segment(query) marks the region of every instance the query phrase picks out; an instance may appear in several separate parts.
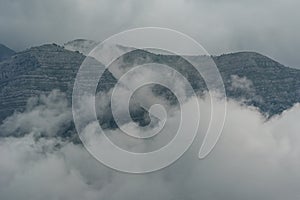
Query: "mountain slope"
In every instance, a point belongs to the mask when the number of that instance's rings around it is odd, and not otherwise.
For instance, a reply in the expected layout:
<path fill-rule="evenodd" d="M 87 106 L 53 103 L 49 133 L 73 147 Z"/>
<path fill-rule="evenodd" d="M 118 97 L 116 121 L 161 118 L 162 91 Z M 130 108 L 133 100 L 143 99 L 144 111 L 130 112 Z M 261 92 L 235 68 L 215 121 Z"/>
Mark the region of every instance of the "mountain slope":
<path fill-rule="evenodd" d="M 54 89 L 58 89 L 70 95 L 73 82 L 78 68 L 84 59 L 85 57 L 81 54 L 65 50 L 63 48 L 56 45 L 44 45 L 39 47 L 35 47 L 25 51 L 18 53 L 0 64 L 1 75 L 0 80 L 0 103 L 0 118 L 2 119 L 10 115 L 15 111 L 22 111 L 24 108 L 29 97 L 36 96 L 44 93 L 48 93 Z"/>
<path fill-rule="evenodd" d="M 10 57 L 15 54 L 15 53 L 16 52 L 2 44 L 0 44 L 0 62 L 4 60 L 9 58 Z"/>
<path fill-rule="evenodd" d="M 300 102 L 300 70 L 286 67 L 275 61 L 267 57 L 257 53 L 251 52 L 241 52 L 239 53 L 231 54 L 215 57 L 214 59 L 222 75 L 225 84 L 227 95 L 232 98 L 237 99 L 241 97 L 248 99 L 247 104 L 253 105 L 259 108 L 263 113 L 266 113 L 271 116 L 280 113 L 294 105 L 296 102 Z M 233 82 L 243 82 L 243 80 L 236 80 L 236 76 L 241 79 L 245 78 L 244 84 L 248 84 L 249 88 L 245 88 L 233 87 Z"/>

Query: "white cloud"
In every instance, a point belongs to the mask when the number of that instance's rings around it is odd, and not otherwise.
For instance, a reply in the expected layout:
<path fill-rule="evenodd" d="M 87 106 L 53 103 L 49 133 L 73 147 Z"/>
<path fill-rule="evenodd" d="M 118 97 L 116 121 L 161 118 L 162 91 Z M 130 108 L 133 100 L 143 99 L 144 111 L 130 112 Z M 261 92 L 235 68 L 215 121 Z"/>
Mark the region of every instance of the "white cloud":
<path fill-rule="evenodd" d="M 29 99 L 26 108 L 25 112 L 21 113 L 15 113 L 11 116 L 6 119 L 0 126 L 0 134 L 3 136 L 11 135 L 20 136 L 31 133 L 37 136 L 53 136 L 62 134 L 68 130 L 72 121 L 72 114 L 67 101 L 65 94 L 57 90 L 53 90 L 48 96 L 42 95 L 39 97 L 33 97 Z"/>
<path fill-rule="evenodd" d="M 240 77 L 237 75 L 231 75 L 231 88 L 232 90 L 239 89 L 243 90 L 247 92 L 253 92 L 253 85 L 252 81 L 248 79 L 245 77 Z"/>
<path fill-rule="evenodd" d="M 205 199 L 209 200 L 216 199 L 266 199 L 285 199 L 294 200 L 299 199 L 300 174 L 299 169 L 300 145 L 299 126 L 300 108 L 298 104 L 282 114 L 275 117 L 268 121 L 255 109 L 242 106 L 238 103 L 231 101 L 228 105 L 228 111 L 227 118 L 223 133 L 219 142 L 211 154 L 203 160 L 197 160 L 201 139 L 201 135 L 186 154 L 171 166 L 158 172 L 141 175 L 133 175 L 120 173 L 105 167 L 92 158 L 82 146 L 63 142 L 56 138 L 41 138 L 36 140 L 32 133 L 20 138 L 8 137 L 0 139 L 0 198 L 5 200 L 12 199 L 76 199 L 116 199 L 159 199 Z M 201 100 L 202 116 L 204 120 L 208 111 L 208 100 Z M 28 122 L 35 126 L 40 126 L 39 124 Z M 55 125 L 60 126 L 61 122 Z M 23 127 L 16 124 L 17 127 Z"/>

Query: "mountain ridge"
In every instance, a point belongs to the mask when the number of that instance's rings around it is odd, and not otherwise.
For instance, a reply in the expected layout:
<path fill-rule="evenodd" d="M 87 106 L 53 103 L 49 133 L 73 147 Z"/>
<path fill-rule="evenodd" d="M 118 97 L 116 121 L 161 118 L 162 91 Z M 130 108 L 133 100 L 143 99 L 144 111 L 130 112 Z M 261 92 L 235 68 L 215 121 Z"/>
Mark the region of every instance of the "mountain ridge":
<path fill-rule="evenodd" d="M 74 81 L 78 68 L 86 57 L 81 53 L 69 50 L 56 44 L 45 44 L 20 52 L 0 63 L 0 98 L 1 102 L 0 107 L 0 117 L 1 121 L 16 111 L 22 112 L 25 108 L 28 98 L 42 94 L 48 94 L 54 89 L 58 89 L 67 94 L 69 102 L 71 100 L 72 90 Z M 261 54 L 254 52 L 236 52 L 212 57 L 218 67 L 223 79 L 228 98 L 242 101 L 247 105 L 255 106 L 264 114 L 271 117 L 284 111 L 300 101 L 300 70 L 289 68 Z M 185 60 L 178 60 L 178 57 L 170 55 L 159 55 L 137 49 L 132 53 L 125 54 L 123 57 L 124 61 L 124 67 L 131 66 L 133 62 L 138 64 L 150 62 L 156 62 L 169 65 L 182 72 L 189 78 L 195 88 L 201 91 L 205 90 L 205 84 L 200 77 L 197 81 L 197 76 L 193 75 L 193 71 L 189 70 L 190 66 Z M 115 84 L 116 80 L 110 73 L 104 81 L 109 82 L 107 90 L 111 88 Z M 168 94 L 163 90 L 159 90 L 158 94 Z M 204 58 L 198 56 L 199 62 Z"/>

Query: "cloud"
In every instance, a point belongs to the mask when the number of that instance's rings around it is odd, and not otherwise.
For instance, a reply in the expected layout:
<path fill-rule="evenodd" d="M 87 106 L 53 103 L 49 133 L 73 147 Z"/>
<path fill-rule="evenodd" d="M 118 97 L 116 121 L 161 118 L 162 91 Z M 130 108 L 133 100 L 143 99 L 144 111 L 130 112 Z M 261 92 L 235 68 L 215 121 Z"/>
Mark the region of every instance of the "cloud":
<path fill-rule="evenodd" d="M 130 28 L 146 26 L 159 26 L 176 29 L 193 37 L 199 42 L 212 54 L 220 54 L 228 52 L 247 50 L 257 51 L 273 58 L 284 64 L 294 67 L 299 67 L 299 59 L 297 55 L 300 46 L 298 37 L 300 32 L 299 23 L 298 0 L 279 0 L 275 3 L 269 0 L 255 1 L 248 0 L 244 1 L 200 0 L 202 1 L 188 0 L 147 1 L 129 0 L 124 1 L 116 0 L 87 1 L 83 0 L 48 0 L 44 1 L 32 0 L 25 1 L 15 0 L 1 0 L 0 5 L 1 18 L 0 23 L 0 37 L 2 42 L 13 48 L 18 50 L 43 43 L 52 42 L 62 43 L 77 38 L 86 38 L 101 41 L 111 35 Z"/>
<path fill-rule="evenodd" d="M 22 113 L 17 112 L 12 115 L 6 119 L 0 126 L 0 136 L 22 136 L 25 134 L 33 134 L 38 137 L 42 136 L 51 137 L 64 134 L 67 135 L 68 129 L 70 128 L 72 120 L 72 114 L 65 94 L 57 90 L 53 90 L 49 95 L 42 95 L 39 97 L 33 97 L 29 99 L 26 106 L 26 110 Z"/>
<path fill-rule="evenodd" d="M 31 130 L 36 127 L 38 131 L 44 125 L 43 120 L 37 122 L 35 118 L 27 118 L 27 122 L 31 125 L 31 129 L 23 126 L 22 120 L 15 120 L 15 126 L 24 130 L 30 134 L 18 138 L 10 136 L 0 138 L 0 199 L 33 199 L 86 199 L 91 200 L 96 199 L 129 200 L 142 198 L 147 199 L 205 199 L 209 200 L 216 199 L 263 199 L 267 200 L 282 199 L 298 199 L 300 194 L 299 189 L 300 182 L 299 163 L 300 150 L 299 145 L 300 137 L 298 133 L 300 128 L 297 122 L 300 116 L 300 106 L 298 105 L 267 121 L 255 108 L 242 106 L 237 102 L 229 101 L 227 118 L 221 138 L 213 152 L 206 158 L 201 161 L 197 158 L 202 136 L 200 131 L 199 137 L 188 151 L 179 160 L 169 167 L 154 173 L 139 175 L 124 174 L 105 167 L 90 156 L 82 146 L 64 141 L 57 137 L 37 138 Z M 209 99 L 201 99 L 201 116 L 205 123 L 209 109 Z M 48 102 L 48 113 L 54 113 L 57 109 L 53 103 Z M 45 100 L 31 108 L 32 112 L 45 106 Z M 53 98 L 48 98 L 60 105 L 64 105 L 64 100 L 60 103 Z M 15 114 L 15 119 L 22 119 L 23 114 Z M 64 123 L 56 123 L 52 126 L 63 126 Z M 68 122 L 68 118 L 61 118 L 62 121 Z M 53 134 L 57 129 L 50 128 L 45 130 L 53 130 Z M 214 108 L 219 109 L 220 104 Z"/>
<path fill-rule="evenodd" d="M 245 77 L 240 77 L 237 75 L 231 75 L 231 88 L 232 90 L 237 89 L 245 90 L 247 92 L 252 92 L 253 88 L 253 84 L 251 80 L 250 80 Z"/>

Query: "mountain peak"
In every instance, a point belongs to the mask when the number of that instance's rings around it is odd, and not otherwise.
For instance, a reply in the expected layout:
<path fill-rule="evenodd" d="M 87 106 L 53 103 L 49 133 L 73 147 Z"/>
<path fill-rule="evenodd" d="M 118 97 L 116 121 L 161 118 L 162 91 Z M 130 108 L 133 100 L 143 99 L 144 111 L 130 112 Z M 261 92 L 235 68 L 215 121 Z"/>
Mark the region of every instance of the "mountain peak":
<path fill-rule="evenodd" d="M 70 41 L 66 43 L 63 45 L 65 49 L 72 51 L 77 51 L 85 55 L 88 55 L 92 49 L 96 47 L 99 43 L 99 42 L 91 40 L 81 39 L 76 39 L 71 41 Z"/>
<path fill-rule="evenodd" d="M 255 67 L 253 66 L 266 68 L 269 67 L 286 67 L 284 66 L 278 62 L 266 56 L 256 52 L 250 51 L 243 51 L 241 52 L 236 52 L 227 54 L 223 54 L 219 56 L 212 56 L 216 63 L 220 62 L 225 63 L 229 66 L 236 67 L 234 66 L 243 67 Z"/>
<path fill-rule="evenodd" d="M 16 53 L 16 52 L 6 46 L 2 44 L 0 44 L 0 62 L 6 59 L 7 59 Z"/>
<path fill-rule="evenodd" d="M 26 50 L 27 51 L 58 51 L 58 52 L 63 50 L 64 48 L 64 47 L 59 45 L 55 43 L 51 43 L 53 44 L 45 44 L 38 46 L 32 47 Z"/>

